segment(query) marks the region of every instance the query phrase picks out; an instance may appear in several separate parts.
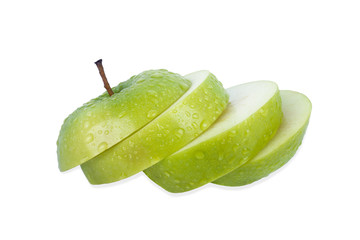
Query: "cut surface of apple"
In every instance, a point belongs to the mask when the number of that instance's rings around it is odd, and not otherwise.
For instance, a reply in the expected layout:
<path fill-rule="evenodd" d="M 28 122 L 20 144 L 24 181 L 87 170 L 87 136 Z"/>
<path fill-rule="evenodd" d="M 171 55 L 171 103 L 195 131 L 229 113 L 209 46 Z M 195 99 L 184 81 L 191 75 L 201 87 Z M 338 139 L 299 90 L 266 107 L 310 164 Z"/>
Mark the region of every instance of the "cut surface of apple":
<path fill-rule="evenodd" d="M 214 183 L 227 186 L 240 186 L 252 183 L 268 175 L 278 169 L 286 163 L 293 157 L 301 143 L 307 128 L 312 108 L 311 103 L 307 97 L 301 93 L 290 91 L 280 91 L 282 101 L 283 121 L 279 129 L 274 137 L 265 148 L 260 151 L 255 157 L 228 174 L 214 181 Z"/>
<path fill-rule="evenodd" d="M 153 166 L 144 171 L 149 178 L 166 190 L 172 192 L 182 192 L 191 190 L 213 181 L 235 169 L 257 154 L 269 141 L 276 132 L 280 125 L 282 117 L 281 106 L 281 100 L 278 88 L 275 83 L 268 81 L 257 81 L 240 85 L 227 89 L 230 96 L 229 105 L 221 116 L 209 129 L 196 139 L 184 147 Z"/>
<path fill-rule="evenodd" d="M 226 107 L 228 100 L 228 95 L 222 85 L 213 74 L 207 71 L 200 71 L 185 76 L 192 84 L 189 90 L 169 108 L 148 124 L 135 133 L 125 139 L 92 159 L 81 165 L 83 171 L 90 183 L 95 184 L 100 184 L 114 182 L 123 179 L 139 172 L 153 165 L 181 148 L 197 137 L 209 127 L 221 114 Z"/>
<path fill-rule="evenodd" d="M 111 96 L 106 92 L 98 97 L 91 100 L 76 110 L 66 118 L 61 128 L 57 143 L 57 151 L 59 167 L 60 171 L 65 171 L 81 164 L 85 162 L 111 147 L 142 127 L 151 121 L 169 107 L 185 93 L 189 88 L 191 84 L 188 80 L 177 74 L 169 72 L 165 70 L 149 70 L 132 77 L 126 81 L 113 88 L 114 94 Z"/>

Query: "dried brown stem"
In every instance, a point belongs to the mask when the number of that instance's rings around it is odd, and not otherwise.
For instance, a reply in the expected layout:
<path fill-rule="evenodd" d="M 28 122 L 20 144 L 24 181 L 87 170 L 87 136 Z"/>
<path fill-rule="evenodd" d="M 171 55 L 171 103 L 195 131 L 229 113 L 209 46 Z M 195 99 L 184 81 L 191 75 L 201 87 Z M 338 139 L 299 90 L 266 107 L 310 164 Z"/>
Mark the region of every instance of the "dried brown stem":
<path fill-rule="evenodd" d="M 96 65 L 98 69 L 104 83 L 104 86 L 110 96 L 112 96 L 114 94 L 107 80 L 104 70 L 102 63 L 102 59 L 100 59 L 94 63 L 96 64 Z"/>

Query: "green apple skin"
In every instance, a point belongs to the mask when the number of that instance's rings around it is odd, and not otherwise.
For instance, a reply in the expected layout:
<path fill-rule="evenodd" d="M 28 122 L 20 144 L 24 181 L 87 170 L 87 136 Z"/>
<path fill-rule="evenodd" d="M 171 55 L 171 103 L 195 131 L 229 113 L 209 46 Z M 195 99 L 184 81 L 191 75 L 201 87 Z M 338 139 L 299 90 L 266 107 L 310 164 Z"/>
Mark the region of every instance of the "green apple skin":
<path fill-rule="evenodd" d="M 189 89 L 191 85 L 190 81 L 179 75 L 165 70 L 149 70 L 132 77 L 128 80 L 112 88 L 114 93 L 111 98 L 107 92 L 96 98 L 91 100 L 76 110 L 66 118 L 61 128 L 57 143 L 57 150 L 58 162 L 60 171 L 65 171 L 77 166 L 91 159 L 102 152 L 108 149 L 151 121 L 175 102 Z"/>
<path fill-rule="evenodd" d="M 216 184 L 227 186 L 241 186 L 249 184 L 267 176 L 281 167 L 289 161 L 295 154 L 301 144 L 308 125 L 311 112 L 311 102 L 305 95 L 296 92 L 285 90 L 287 91 L 281 91 L 283 113 L 284 113 L 283 121 L 277 133 L 269 143 L 260 153 L 240 167 L 219 179 L 213 182 Z"/>
<path fill-rule="evenodd" d="M 116 145 L 87 162 L 81 165 L 83 171 L 88 180 L 92 184 L 101 184 L 115 182 L 135 174 L 155 164 L 176 151 L 197 137 L 209 127 L 221 114 L 226 107 L 228 100 L 228 95 L 221 83 L 217 80 L 215 76 L 207 71 L 201 71 L 184 76 L 192 82 L 191 88 L 175 103 L 168 109 L 159 116 L 137 132 Z"/>
<path fill-rule="evenodd" d="M 196 144 L 178 151 L 150 168 L 146 169 L 144 172 L 151 180 L 166 190 L 173 193 L 178 193 L 188 191 L 199 187 L 211 182 L 235 169 L 257 154 L 270 140 L 274 135 L 279 127 L 282 119 L 281 100 L 277 86 L 274 82 L 276 86 L 276 91 L 269 100 L 246 119 L 219 134 L 200 142 L 196 138 Z M 222 117 L 227 113 L 225 111 Z"/>

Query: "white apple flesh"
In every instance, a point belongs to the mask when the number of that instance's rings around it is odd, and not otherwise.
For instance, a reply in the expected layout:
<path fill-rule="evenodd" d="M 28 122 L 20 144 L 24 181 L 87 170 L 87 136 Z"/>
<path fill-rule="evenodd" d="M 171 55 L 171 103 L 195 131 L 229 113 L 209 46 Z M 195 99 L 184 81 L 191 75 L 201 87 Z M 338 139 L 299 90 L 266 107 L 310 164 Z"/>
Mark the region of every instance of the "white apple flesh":
<path fill-rule="evenodd" d="M 265 148 L 260 151 L 254 158 L 248 161 L 243 165 L 226 175 L 213 182 L 217 184 L 228 186 L 240 186 L 249 184 L 267 176 L 281 167 L 292 158 L 301 144 L 308 125 L 312 107 L 309 99 L 304 95 L 300 93 L 291 91 L 280 91 L 282 101 L 283 121 L 279 129 L 274 137 Z"/>

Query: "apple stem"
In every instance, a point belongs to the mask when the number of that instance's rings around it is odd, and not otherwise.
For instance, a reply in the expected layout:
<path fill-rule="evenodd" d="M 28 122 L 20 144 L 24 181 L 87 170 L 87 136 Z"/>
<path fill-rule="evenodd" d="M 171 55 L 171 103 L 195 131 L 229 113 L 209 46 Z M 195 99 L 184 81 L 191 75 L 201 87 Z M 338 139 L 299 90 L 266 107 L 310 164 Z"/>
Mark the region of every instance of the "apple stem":
<path fill-rule="evenodd" d="M 104 69 L 102 63 L 102 59 L 100 59 L 94 63 L 96 64 L 96 65 L 102 78 L 104 85 L 105 88 L 110 96 L 112 96 L 114 94 L 107 80 Z"/>

